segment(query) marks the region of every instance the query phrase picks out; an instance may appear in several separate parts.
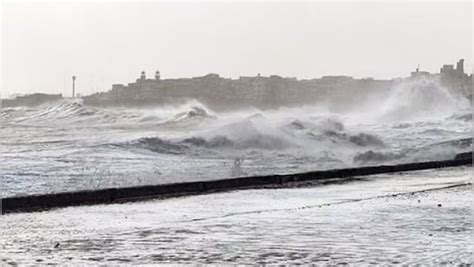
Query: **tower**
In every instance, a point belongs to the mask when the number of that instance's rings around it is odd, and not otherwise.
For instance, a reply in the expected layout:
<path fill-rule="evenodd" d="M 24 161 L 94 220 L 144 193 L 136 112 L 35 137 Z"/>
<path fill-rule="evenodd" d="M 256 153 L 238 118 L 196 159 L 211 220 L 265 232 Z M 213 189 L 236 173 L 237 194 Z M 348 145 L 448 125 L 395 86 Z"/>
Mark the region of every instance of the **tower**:
<path fill-rule="evenodd" d="M 75 84 L 76 76 L 72 76 L 72 98 L 76 97 L 75 96 Z"/>
<path fill-rule="evenodd" d="M 146 75 L 144 70 L 143 72 L 142 70 L 140 78 L 141 80 L 145 80 L 146 79 Z"/>
<path fill-rule="evenodd" d="M 155 73 L 155 80 L 160 80 L 160 72 L 157 70 Z"/>
<path fill-rule="evenodd" d="M 464 74 L 464 59 L 461 59 L 457 62 L 456 69 L 460 74 Z"/>

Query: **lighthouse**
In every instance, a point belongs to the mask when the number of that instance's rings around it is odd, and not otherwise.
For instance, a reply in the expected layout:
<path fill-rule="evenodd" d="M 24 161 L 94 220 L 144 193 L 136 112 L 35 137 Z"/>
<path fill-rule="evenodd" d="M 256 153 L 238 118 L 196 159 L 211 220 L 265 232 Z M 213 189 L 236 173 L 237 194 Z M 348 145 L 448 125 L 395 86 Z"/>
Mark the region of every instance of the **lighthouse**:
<path fill-rule="evenodd" d="M 72 76 L 72 98 L 76 97 L 75 96 L 75 84 L 76 76 Z"/>

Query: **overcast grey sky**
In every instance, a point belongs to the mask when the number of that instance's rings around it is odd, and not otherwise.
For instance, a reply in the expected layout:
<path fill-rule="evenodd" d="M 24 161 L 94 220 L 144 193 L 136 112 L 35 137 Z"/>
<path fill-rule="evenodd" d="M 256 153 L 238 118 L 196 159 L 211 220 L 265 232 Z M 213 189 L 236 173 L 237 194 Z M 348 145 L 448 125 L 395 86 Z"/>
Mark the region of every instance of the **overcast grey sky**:
<path fill-rule="evenodd" d="M 163 78 L 200 76 L 210 73 L 217 73 L 224 77 L 233 77 L 261 74 L 266 76 L 273 74 L 295 77 L 300 79 L 342 74 L 357 77 L 389 78 L 406 76 L 419 64 L 424 71 L 437 72 L 443 63 L 454 64 L 457 59 L 466 58 L 466 70 L 472 71 L 472 2 L 442 3 L 383 3 L 265 2 L 219 2 L 198 3 L 147 2 L 123 3 L 103 2 L 59 3 L 2 3 L 2 79 L 1 90 L 3 97 L 16 93 L 44 92 L 70 94 L 71 75 L 77 75 L 78 92 L 84 94 L 108 90 L 113 83 L 127 83 L 135 80 L 144 69 L 150 77 L 159 68 Z"/>

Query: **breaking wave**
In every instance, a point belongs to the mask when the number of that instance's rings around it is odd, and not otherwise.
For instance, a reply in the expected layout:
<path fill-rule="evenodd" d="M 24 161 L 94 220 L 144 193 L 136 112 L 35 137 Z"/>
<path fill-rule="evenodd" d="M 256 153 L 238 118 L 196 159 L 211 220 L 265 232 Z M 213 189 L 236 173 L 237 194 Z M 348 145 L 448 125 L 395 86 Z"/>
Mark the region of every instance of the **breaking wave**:
<path fill-rule="evenodd" d="M 80 100 L 71 100 L 67 99 L 61 101 L 44 104 L 36 108 L 17 108 L 6 111 L 11 115 L 6 117 L 3 111 L 2 114 L 2 118 L 8 123 L 22 123 L 43 124 L 47 125 L 52 124 L 82 124 L 105 123 L 113 123 L 136 117 L 136 116 L 125 111 L 93 108 L 93 107 L 84 106 Z M 15 113 L 14 116 L 10 113 Z"/>
<path fill-rule="evenodd" d="M 192 106 L 188 107 L 186 111 L 181 111 L 176 114 L 171 118 L 164 121 L 163 123 L 167 124 L 186 123 L 193 123 L 191 122 L 198 123 L 207 120 L 216 118 L 216 116 L 211 114 L 210 113 L 205 106 L 201 105 L 196 105 L 198 106 Z"/>
<path fill-rule="evenodd" d="M 354 156 L 353 161 L 358 164 L 370 165 L 373 164 L 379 164 L 385 162 L 409 162 L 432 161 L 439 160 L 454 159 L 457 154 L 467 151 L 472 151 L 472 138 L 463 138 L 454 140 L 439 142 L 417 148 L 408 148 L 398 152 L 386 151 L 376 151 L 370 150 L 360 153 L 358 153 Z"/>
<path fill-rule="evenodd" d="M 443 118 L 449 116 L 457 111 L 462 107 L 468 107 L 469 103 L 465 98 L 455 94 L 440 85 L 438 80 L 434 79 L 421 78 L 416 80 L 404 82 L 394 88 L 391 92 L 387 99 L 380 108 L 380 115 L 379 120 L 401 121 L 408 120 L 421 120 Z"/>
<path fill-rule="evenodd" d="M 156 137 L 145 137 L 128 143 L 121 146 L 136 148 L 140 148 L 152 151 L 152 152 L 168 154 L 180 154 L 191 153 L 193 150 L 201 148 L 214 149 L 229 147 L 233 147 L 234 143 L 225 137 L 215 137 L 208 140 L 201 137 L 193 137 L 187 138 L 180 140 L 164 140 L 160 138 Z"/>
<path fill-rule="evenodd" d="M 441 85 L 438 78 L 419 78 L 415 79 L 409 79 L 395 84 L 390 90 L 375 97 L 369 98 L 365 102 L 355 103 L 348 115 L 358 123 L 381 123 L 394 122 L 402 123 L 416 121 L 424 121 L 444 119 L 464 109 L 470 109 L 470 104 L 468 99 L 460 93 L 447 89 Z M 460 119 L 469 120 L 468 116 L 458 117 Z"/>
<path fill-rule="evenodd" d="M 2 109 L 1 113 L 1 117 L 6 123 L 61 124 L 75 124 L 79 125 L 100 124 L 128 124 L 133 127 L 139 124 L 187 124 L 197 123 L 217 118 L 205 106 L 195 101 L 178 107 L 163 107 L 151 109 L 110 108 L 97 108 L 83 105 L 81 100 L 74 100 L 66 99 L 56 102 L 52 102 L 33 108 L 26 107 L 8 108 Z"/>
<path fill-rule="evenodd" d="M 179 138 L 162 136 L 144 137 L 118 144 L 121 147 L 134 150 L 138 149 L 160 154 L 179 155 L 186 155 L 202 157 L 232 157 L 237 156 L 243 158 L 260 154 L 266 157 L 273 157 L 273 154 L 288 157 L 305 158 L 305 164 L 312 162 L 316 164 L 329 164 L 334 167 L 354 164 L 350 157 L 355 153 L 369 148 L 377 149 L 387 146 L 381 138 L 374 134 L 346 131 L 343 123 L 336 119 L 294 120 L 283 120 L 276 122 L 271 118 L 263 115 L 252 115 L 242 119 L 237 119 L 233 122 L 225 123 L 197 132 L 192 132 Z"/>

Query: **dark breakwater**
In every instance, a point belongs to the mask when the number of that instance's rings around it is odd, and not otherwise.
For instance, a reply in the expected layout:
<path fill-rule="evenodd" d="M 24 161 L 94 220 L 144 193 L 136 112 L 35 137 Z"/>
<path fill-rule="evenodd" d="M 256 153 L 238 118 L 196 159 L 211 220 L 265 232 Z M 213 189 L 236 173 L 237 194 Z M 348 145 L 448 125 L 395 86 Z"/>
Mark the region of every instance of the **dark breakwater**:
<path fill-rule="evenodd" d="M 241 189 L 271 187 L 279 187 L 296 185 L 300 182 L 317 181 L 322 181 L 328 179 L 357 177 L 378 174 L 420 170 L 450 167 L 468 165 L 472 165 L 472 152 L 459 154 L 455 159 L 439 161 L 422 162 L 402 164 L 340 169 L 283 175 L 275 175 L 248 177 L 207 181 L 181 183 L 105 189 L 38 195 L 22 196 L 5 198 L 1 200 L 1 206 L 2 213 L 40 211 L 54 208 L 58 208 L 71 206 L 105 204 L 130 202 L 158 198 L 165 198 L 190 195 L 225 191 Z"/>

